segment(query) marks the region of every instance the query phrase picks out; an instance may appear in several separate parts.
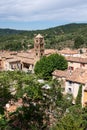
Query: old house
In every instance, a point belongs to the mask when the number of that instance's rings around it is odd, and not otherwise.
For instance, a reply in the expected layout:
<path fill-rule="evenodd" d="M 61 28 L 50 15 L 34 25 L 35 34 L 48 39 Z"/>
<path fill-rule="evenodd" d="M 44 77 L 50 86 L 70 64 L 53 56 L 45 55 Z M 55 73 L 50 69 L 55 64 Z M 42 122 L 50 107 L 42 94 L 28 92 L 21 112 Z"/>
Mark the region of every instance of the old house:
<path fill-rule="evenodd" d="M 80 85 L 82 85 L 82 106 L 85 106 L 87 102 L 87 89 L 86 91 L 87 87 L 87 68 L 86 70 L 84 69 L 80 69 L 78 68 L 73 71 L 69 70 L 61 71 L 63 70 L 56 70 L 52 73 L 53 77 L 53 78 L 57 78 L 59 80 L 65 81 L 64 82 L 63 86 L 64 84 L 63 88 L 64 86 L 65 90 L 64 89 L 65 93 L 66 95 L 68 93 L 73 95 L 73 99 L 76 99 Z"/>
<path fill-rule="evenodd" d="M 66 59 L 68 63 L 68 69 L 71 70 L 69 69 L 74 70 L 77 68 L 87 69 L 87 58 L 75 57 L 73 57 L 69 56 L 71 57 L 66 57 Z"/>
<path fill-rule="evenodd" d="M 10 52 L 4 52 L 0 54 L 1 60 L 0 59 L 1 67 L 0 65 L 1 70 L 10 70 L 19 69 L 20 60 L 17 59 L 17 56 L 16 58 L 12 55 L 10 55 Z"/>
<path fill-rule="evenodd" d="M 58 53 L 66 57 L 68 56 L 75 57 L 80 57 L 81 56 L 78 50 L 72 50 L 68 48 L 58 51 Z"/>

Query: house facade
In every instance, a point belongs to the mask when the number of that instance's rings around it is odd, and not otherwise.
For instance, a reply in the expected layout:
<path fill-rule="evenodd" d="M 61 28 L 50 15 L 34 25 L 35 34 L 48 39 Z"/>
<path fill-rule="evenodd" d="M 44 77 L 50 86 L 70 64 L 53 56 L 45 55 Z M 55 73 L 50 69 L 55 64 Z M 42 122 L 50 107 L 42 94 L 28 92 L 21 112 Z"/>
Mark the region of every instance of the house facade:
<path fill-rule="evenodd" d="M 62 81 L 63 79 L 64 82 L 63 87 L 66 89 L 64 90 L 65 94 L 69 93 L 67 94 L 72 94 L 74 102 L 76 98 L 79 90 L 80 85 L 82 85 L 82 106 L 86 106 L 87 96 L 87 90 L 86 92 L 87 84 L 87 68 L 86 70 L 84 69 L 77 69 L 71 72 L 70 70 L 60 71 L 62 70 L 56 70 L 52 73 L 53 77 L 54 78 L 55 78 Z"/>
<path fill-rule="evenodd" d="M 66 57 L 70 56 L 73 57 L 80 57 L 81 55 L 78 50 L 72 50 L 68 48 L 66 48 L 66 49 L 58 51 L 58 53 Z"/>
<path fill-rule="evenodd" d="M 78 69 L 76 68 L 87 69 L 87 58 L 75 57 L 66 57 L 66 59 L 68 63 L 68 69 L 71 70 L 69 69 L 73 70 Z"/>

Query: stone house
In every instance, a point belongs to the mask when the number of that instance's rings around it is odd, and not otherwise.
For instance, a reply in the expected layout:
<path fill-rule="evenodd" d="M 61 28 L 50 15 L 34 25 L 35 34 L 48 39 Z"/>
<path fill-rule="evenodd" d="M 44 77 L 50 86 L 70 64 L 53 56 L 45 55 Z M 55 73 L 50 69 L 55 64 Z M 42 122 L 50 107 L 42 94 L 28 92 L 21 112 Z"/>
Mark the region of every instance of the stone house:
<path fill-rule="evenodd" d="M 66 48 L 66 49 L 58 51 L 58 53 L 66 57 L 68 56 L 75 57 L 80 57 L 81 55 L 78 50 L 72 50 L 68 48 Z"/>
<path fill-rule="evenodd" d="M 16 59 L 8 59 L 4 61 L 4 67 L 3 65 L 4 68 L 2 69 L 7 71 L 8 70 L 12 71 L 17 70 L 21 70 L 21 64 L 20 60 Z"/>
<path fill-rule="evenodd" d="M 54 79 L 55 77 L 56 79 L 64 81 L 64 84 L 63 85 L 65 94 L 68 94 L 66 93 L 71 94 L 72 94 L 74 101 L 76 98 L 78 93 L 79 87 L 81 84 L 82 86 L 82 106 L 85 106 L 87 103 L 87 68 L 86 70 L 84 69 L 77 69 L 79 68 L 75 69 L 74 71 L 68 70 L 63 71 L 61 70 L 55 70 L 52 74 Z"/>
<path fill-rule="evenodd" d="M 68 69 L 70 70 L 74 70 L 78 68 L 85 69 L 87 69 L 87 58 L 75 57 L 66 57 L 66 59 L 68 63 Z"/>

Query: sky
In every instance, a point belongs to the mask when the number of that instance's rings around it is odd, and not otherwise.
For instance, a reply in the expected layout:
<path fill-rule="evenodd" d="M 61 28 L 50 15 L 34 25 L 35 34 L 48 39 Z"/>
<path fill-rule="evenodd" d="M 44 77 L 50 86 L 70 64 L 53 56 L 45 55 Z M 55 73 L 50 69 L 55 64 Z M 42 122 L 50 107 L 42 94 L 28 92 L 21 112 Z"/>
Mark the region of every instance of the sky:
<path fill-rule="evenodd" d="M 29 30 L 46 29 L 52 27 L 58 26 L 60 25 L 64 25 L 70 23 L 87 23 L 87 0 L 0 0 L 0 28 L 7 28 L 21 30 Z"/>

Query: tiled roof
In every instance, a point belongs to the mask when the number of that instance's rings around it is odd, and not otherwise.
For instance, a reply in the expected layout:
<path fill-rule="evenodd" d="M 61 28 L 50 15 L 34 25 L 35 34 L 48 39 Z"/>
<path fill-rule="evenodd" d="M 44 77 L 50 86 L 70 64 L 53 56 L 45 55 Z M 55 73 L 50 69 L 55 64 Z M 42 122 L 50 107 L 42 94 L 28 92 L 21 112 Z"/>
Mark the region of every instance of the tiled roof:
<path fill-rule="evenodd" d="M 20 62 L 20 60 L 18 59 L 11 58 L 13 59 L 7 59 L 6 61 L 10 63 L 15 62 Z"/>
<path fill-rule="evenodd" d="M 34 58 L 35 54 L 34 56 L 34 53 L 30 53 L 22 52 L 23 53 L 18 53 L 17 56 L 20 57 L 31 59 Z"/>
<path fill-rule="evenodd" d="M 13 104 L 8 103 L 7 105 L 6 103 L 6 111 L 8 112 L 12 112 L 16 111 L 17 108 L 23 106 L 22 98 L 21 100 L 20 98 L 17 102 L 13 102 Z"/>
<path fill-rule="evenodd" d="M 66 70 L 68 71 L 64 70 L 66 71 L 58 70 L 56 70 L 51 74 L 57 77 L 61 77 L 59 78 L 64 77 L 65 77 L 66 80 L 79 83 L 85 84 L 87 81 L 87 70 L 84 69 L 80 69 L 78 68 L 74 71 Z"/>
<path fill-rule="evenodd" d="M 8 112 L 12 112 L 16 111 L 17 107 L 18 106 L 13 105 L 8 108 L 7 109 Z"/>
<path fill-rule="evenodd" d="M 56 70 L 51 74 L 58 77 L 65 77 L 66 79 L 67 74 L 69 74 L 67 70 L 64 71 L 60 70 Z"/>
<path fill-rule="evenodd" d="M 75 57 L 66 57 L 67 62 L 68 61 L 80 63 L 87 63 L 87 58 Z"/>
<path fill-rule="evenodd" d="M 81 69 L 76 69 L 69 77 L 67 76 L 66 80 L 67 80 L 71 81 L 85 84 L 87 81 L 87 70 Z"/>
<path fill-rule="evenodd" d="M 34 59 L 21 58 L 21 60 L 23 63 L 30 64 L 34 64 L 35 63 Z"/>
<path fill-rule="evenodd" d="M 45 49 L 45 55 L 48 55 L 53 54 L 59 52 L 57 50 L 53 49 Z"/>
<path fill-rule="evenodd" d="M 78 51 L 76 50 L 65 49 L 58 52 L 61 54 L 69 54 L 67 55 L 71 54 L 70 55 L 78 54 Z"/>
<path fill-rule="evenodd" d="M 0 56 L 2 58 L 4 58 L 9 59 L 14 57 L 8 53 L 1 53 Z"/>

